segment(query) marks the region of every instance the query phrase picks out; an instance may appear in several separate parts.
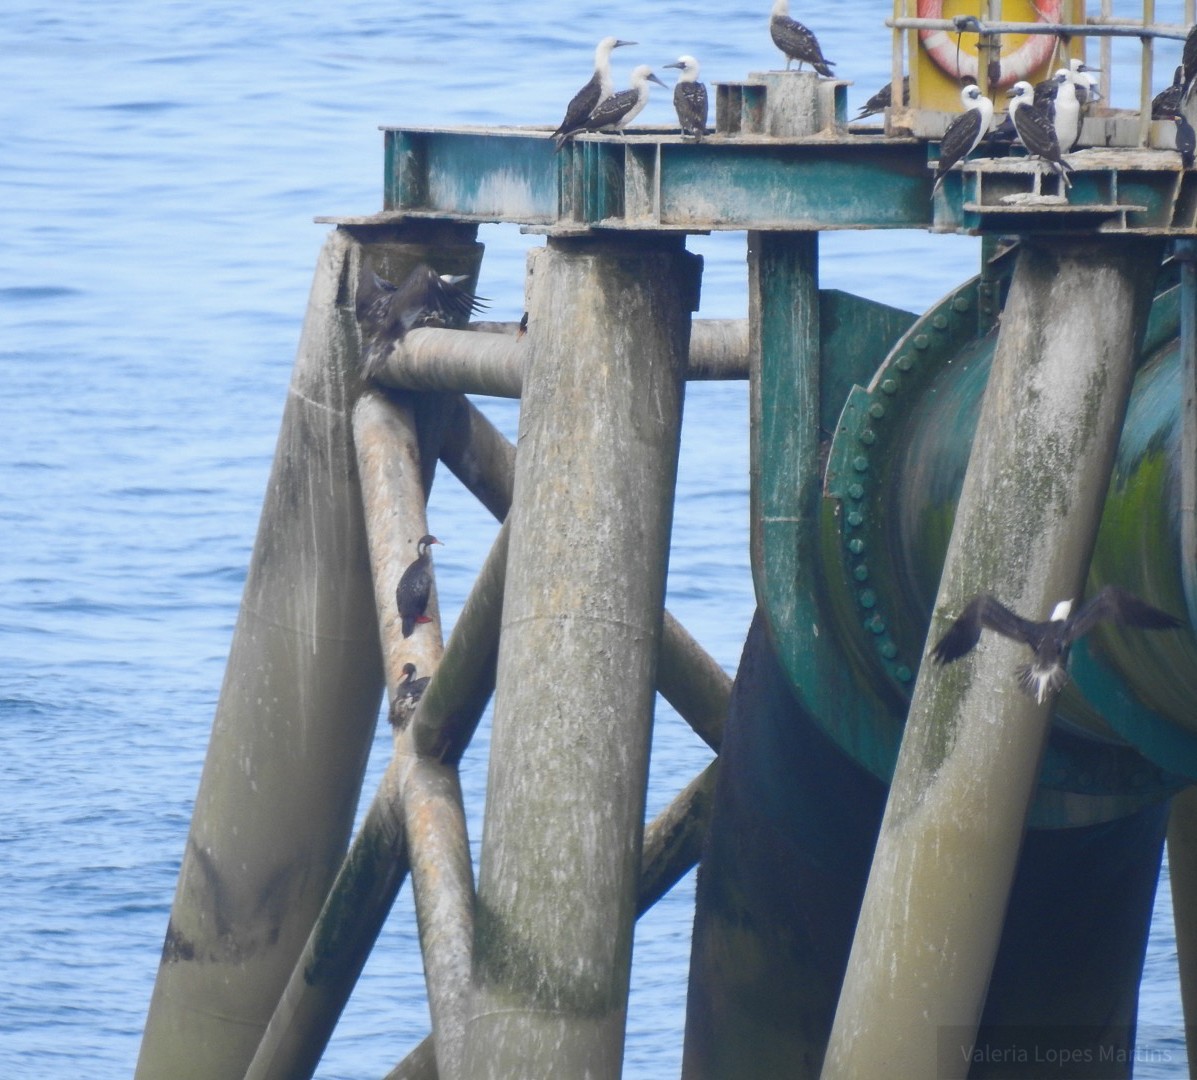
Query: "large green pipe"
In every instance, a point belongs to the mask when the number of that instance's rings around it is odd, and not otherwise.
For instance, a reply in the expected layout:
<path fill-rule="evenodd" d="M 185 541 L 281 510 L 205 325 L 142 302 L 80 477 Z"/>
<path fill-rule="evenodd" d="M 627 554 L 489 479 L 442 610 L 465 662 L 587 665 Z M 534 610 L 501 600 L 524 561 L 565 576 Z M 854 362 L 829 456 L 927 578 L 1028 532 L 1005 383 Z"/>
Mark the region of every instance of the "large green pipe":
<path fill-rule="evenodd" d="M 1025 647 L 1002 638 L 949 668 L 924 663 L 920 670 L 825 1058 L 822 1077 L 967 1075 L 1040 761 L 1051 708 L 1019 692 L 1011 675 Z M 1131 385 L 1136 346 L 1149 308 L 1158 244 L 1107 240 L 1102 243 L 1055 241 L 1051 247 L 1025 242 L 1016 266 L 940 585 L 931 635 L 936 638 L 975 593 L 992 591 L 1032 617 L 1045 617 L 1057 601 L 1081 596 Z M 960 1054 L 942 1053 L 943 1040 L 959 1044 Z"/>
<path fill-rule="evenodd" d="M 243 1074 L 344 854 L 376 718 L 382 682 L 370 576 L 348 417 L 360 384 L 356 373 L 357 335 L 352 314 L 341 305 L 341 284 L 356 265 L 356 245 L 339 231 L 329 238 L 319 257 L 274 462 L 195 807 L 137 1068 L 139 1078 L 224 1078 Z"/>
<path fill-rule="evenodd" d="M 524 387 L 486 808 L 465 1064 L 470 1077 L 619 1076 L 622 1059 L 656 667 L 678 447 L 690 311 L 697 305 L 697 261 L 675 242 L 655 237 L 597 241 L 553 241 L 535 254 L 530 316 L 536 327 Z"/>

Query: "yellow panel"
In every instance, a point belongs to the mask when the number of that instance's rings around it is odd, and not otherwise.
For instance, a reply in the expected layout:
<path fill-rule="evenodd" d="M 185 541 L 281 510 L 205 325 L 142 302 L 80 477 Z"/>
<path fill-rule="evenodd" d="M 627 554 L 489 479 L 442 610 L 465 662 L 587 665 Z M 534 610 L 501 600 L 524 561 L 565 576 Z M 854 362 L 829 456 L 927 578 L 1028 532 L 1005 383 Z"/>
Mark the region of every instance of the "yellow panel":
<path fill-rule="evenodd" d="M 911 34 L 910 39 L 919 41 L 911 71 L 911 104 L 914 109 L 960 112 L 961 79 L 952 72 L 957 69 L 977 79 L 978 34 L 929 31 Z M 1005 35 L 1001 44 L 1003 75 L 1001 87 L 990 91 L 999 112 L 1005 109 L 1005 89 L 1021 78 L 1033 83 L 1047 78 L 1070 57 L 1084 57 L 1083 39 L 1075 38 L 1067 51 L 1056 38 L 1040 35 Z M 958 15 L 984 16 L 985 0 L 944 0 L 940 3 L 928 4 L 906 0 L 907 14 L 928 17 L 952 18 Z M 1007 22 L 1032 22 L 1041 20 L 1033 0 L 1004 0 L 1001 5 L 1001 19 Z M 1084 0 L 1062 0 L 1059 22 L 1078 23 L 1084 19 Z M 1050 0 L 1039 0 L 1039 7 L 1048 8 Z"/>

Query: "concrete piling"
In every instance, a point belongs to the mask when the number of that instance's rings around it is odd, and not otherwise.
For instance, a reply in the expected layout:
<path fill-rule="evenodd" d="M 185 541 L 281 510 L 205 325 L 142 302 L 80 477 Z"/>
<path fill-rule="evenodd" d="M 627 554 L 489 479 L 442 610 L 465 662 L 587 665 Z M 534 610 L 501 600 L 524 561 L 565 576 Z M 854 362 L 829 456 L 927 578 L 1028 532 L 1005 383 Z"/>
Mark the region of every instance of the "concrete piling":
<path fill-rule="evenodd" d="M 535 327 L 525 380 L 490 762 L 465 1059 L 470 1077 L 619 1076 L 622 1058 L 655 677 L 669 539 L 690 312 L 697 306 L 697 260 L 667 238 L 630 238 L 605 242 L 553 240 L 532 258 L 531 322 Z"/>
<path fill-rule="evenodd" d="M 269 485 L 194 812 L 136 1073 L 140 1078 L 242 1076 L 345 852 L 378 708 L 382 679 L 369 567 L 350 430 L 350 410 L 358 388 L 356 326 L 338 300 L 342 283 L 356 266 L 356 246 L 342 233 L 333 233 L 320 254 Z"/>
<path fill-rule="evenodd" d="M 965 1076 L 990 976 L 1051 709 L 1019 691 L 1013 669 L 1027 658 L 1024 645 L 988 634 L 979 649 L 948 668 L 924 661 L 920 670 L 823 1067 L 824 1078 L 872 1076 Z M 934 643 L 972 595 L 988 591 L 1028 618 L 1045 618 L 1058 600 L 1081 597 L 1130 387 L 1136 348 L 1147 313 L 1161 248 L 1153 241 L 1104 239 L 1101 243 L 1054 239 L 1050 244 L 1025 241 L 1016 266 L 928 638 Z"/>

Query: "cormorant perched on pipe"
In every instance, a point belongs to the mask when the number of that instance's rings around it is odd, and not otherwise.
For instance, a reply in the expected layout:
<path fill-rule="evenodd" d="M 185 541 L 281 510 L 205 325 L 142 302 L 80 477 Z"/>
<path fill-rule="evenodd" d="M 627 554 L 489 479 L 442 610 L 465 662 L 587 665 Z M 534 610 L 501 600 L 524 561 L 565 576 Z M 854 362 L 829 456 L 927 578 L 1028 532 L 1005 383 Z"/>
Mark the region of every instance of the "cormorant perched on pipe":
<path fill-rule="evenodd" d="M 770 27 L 772 40 L 786 57 L 786 70 L 790 69 L 791 61 L 797 60 L 799 72 L 804 62 L 809 64 L 819 74 L 825 77 L 834 77 L 833 62 L 826 60 L 816 37 L 809 29 L 789 16 L 789 0 L 774 0 L 771 14 Z"/>
<path fill-rule="evenodd" d="M 682 55 L 676 62 L 663 66 L 680 69 L 681 73 L 674 89 L 673 99 L 682 136 L 691 135 L 699 142 L 706 131 L 709 106 L 706 86 L 698 81 L 699 63 L 692 55 Z"/>
<path fill-rule="evenodd" d="M 398 684 L 388 715 L 388 719 L 392 726 L 401 729 L 406 725 L 432 677 L 430 676 L 415 679 L 417 669 L 415 664 L 408 662 L 401 668 L 405 678 Z"/>
<path fill-rule="evenodd" d="M 560 150 L 566 141 L 584 126 L 596 106 L 613 94 L 610 59 L 611 52 L 616 48 L 636 44 L 635 42 L 621 40 L 609 35 L 599 42 L 595 50 L 594 72 L 591 78 L 571 100 L 567 107 L 564 119 L 552 136 L 555 144 L 555 152 Z"/>
<path fill-rule="evenodd" d="M 882 88 L 868 99 L 860 108 L 859 113 L 852 119 L 855 121 L 881 113 L 892 105 L 892 82 L 887 82 Z M 902 105 L 909 105 L 909 75 L 903 78 L 902 89 Z"/>
<path fill-rule="evenodd" d="M 1035 107 L 1033 100 L 1033 89 L 1028 82 L 1020 80 L 1008 91 L 1008 96 L 1012 99 L 1009 112 L 1015 131 L 1028 153 L 1047 161 L 1060 176 L 1066 188 L 1072 186 L 1068 173 L 1073 171 L 1070 164 L 1062 160 L 1059 144 L 1051 121 L 1045 112 Z"/>
<path fill-rule="evenodd" d="M 366 344 L 363 354 L 363 369 L 367 377 L 377 377 L 385 367 L 386 359 L 396 342 L 403 340 L 408 331 L 418 326 L 465 319 L 486 306 L 486 301 L 462 286 L 466 275 L 439 275 L 425 263 L 418 263 L 401 283 L 395 284 L 381 277 L 365 264 L 356 299 L 356 314 L 363 328 Z"/>
<path fill-rule="evenodd" d="M 966 111 L 953 118 L 941 140 L 932 196 L 938 190 L 946 173 L 955 165 L 966 158 L 976 147 L 992 125 L 994 108 L 991 100 L 982 94 L 978 85 L 970 84 L 961 89 L 961 99 Z"/>
<path fill-rule="evenodd" d="M 1103 619 L 1111 619 L 1120 624 L 1145 629 L 1167 629 L 1181 627 L 1181 621 L 1169 613 L 1154 607 L 1128 591 L 1112 585 L 1103 587 L 1072 615 L 1072 600 L 1059 602 L 1047 621 L 1036 622 L 1020 617 L 989 594 L 981 594 L 972 599 L 932 650 L 931 655 L 937 663 L 946 664 L 963 657 L 977 645 L 983 627 L 1030 646 L 1035 655 L 1033 661 L 1016 669 L 1020 687 L 1042 704 L 1048 691 L 1059 690 L 1067 680 L 1065 667 L 1072 644 Z"/>
<path fill-rule="evenodd" d="M 1151 108 L 1151 119 L 1169 119 L 1180 109 L 1182 103 L 1185 75 L 1184 65 L 1178 65 L 1175 70 L 1172 84 L 1163 90 L 1153 98 Z"/>
<path fill-rule="evenodd" d="M 418 623 L 431 622 L 430 618 L 424 614 L 431 595 L 432 581 L 430 545 L 442 543 L 434 535 L 426 534 L 420 538 L 417 544 L 417 558 L 405 569 L 396 589 L 396 602 L 401 621 L 402 637 L 409 637 Z"/>
<path fill-rule="evenodd" d="M 664 83 L 654 74 L 648 65 L 641 65 L 633 69 L 630 78 L 631 88 L 614 94 L 599 103 L 581 127 L 581 131 L 595 132 L 600 131 L 622 131 L 646 106 L 649 94 L 649 81 L 665 87 Z"/>

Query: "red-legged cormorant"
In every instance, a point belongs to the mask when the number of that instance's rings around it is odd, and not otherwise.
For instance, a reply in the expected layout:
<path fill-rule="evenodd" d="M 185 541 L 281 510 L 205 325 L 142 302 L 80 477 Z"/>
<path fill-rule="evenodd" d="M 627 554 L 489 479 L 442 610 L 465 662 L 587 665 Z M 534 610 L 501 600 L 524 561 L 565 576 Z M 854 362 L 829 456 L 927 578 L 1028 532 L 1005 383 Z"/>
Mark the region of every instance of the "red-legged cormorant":
<path fill-rule="evenodd" d="M 637 44 L 610 36 L 601 40 L 596 47 L 593 76 L 572 99 L 567 107 L 564 119 L 552 136 L 555 144 L 555 152 L 560 150 L 566 141 L 583 128 L 595 107 L 613 94 L 610 59 L 611 52 L 614 48 Z"/>
<path fill-rule="evenodd" d="M 1108 584 L 1071 614 L 1072 601 L 1059 602 L 1048 621 L 1036 622 L 1020 617 L 989 594 L 974 597 L 931 651 L 933 659 L 943 665 L 965 656 L 978 642 L 983 627 L 1030 646 L 1035 655 L 1033 662 L 1016 668 L 1020 687 L 1042 704 L 1048 691 L 1058 690 L 1068 680 L 1065 669 L 1071 645 L 1103 619 L 1112 619 L 1119 624 L 1146 629 L 1167 629 L 1182 626 L 1180 620 L 1119 587 Z"/>
<path fill-rule="evenodd" d="M 699 142 L 705 133 L 709 109 L 707 87 L 698 81 L 699 63 L 692 55 L 682 55 L 676 62 L 663 66 L 679 69 L 681 74 L 674 90 L 673 99 L 682 136 L 692 136 Z"/>
<path fill-rule="evenodd" d="M 860 108 L 859 112 L 853 119 L 857 121 L 870 116 L 879 114 L 892 105 L 892 82 L 887 82 L 880 90 L 869 98 Z M 903 78 L 902 89 L 902 102 L 904 106 L 909 104 L 909 75 Z"/>
<path fill-rule="evenodd" d="M 1151 109 L 1151 119 L 1169 119 L 1181 108 L 1185 76 L 1185 70 L 1183 65 L 1178 65 L 1175 70 L 1172 84 L 1163 90 L 1153 98 Z"/>
<path fill-rule="evenodd" d="M 621 131 L 643 110 L 648 100 L 650 82 L 665 86 L 648 65 L 641 65 L 632 70 L 630 78 L 631 88 L 613 94 L 597 105 L 579 130 L 592 132 L 603 131 Z"/>
<path fill-rule="evenodd" d="M 978 85 L 970 84 L 963 87 L 960 96 L 966 110 L 951 121 L 941 141 L 932 195 L 938 190 L 946 173 L 955 165 L 966 158 L 976 147 L 992 125 L 994 108 L 991 100 L 982 94 Z"/>
<path fill-rule="evenodd" d="M 791 61 L 797 60 L 800 71 L 803 63 L 809 63 L 817 73 L 825 77 L 835 77 L 832 69 L 834 62 L 826 60 L 816 37 L 809 29 L 789 16 L 789 0 L 774 0 L 770 22 L 770 30 L 773 41 L 786 57 L 786 70 L 790 69 Z"/>
<path fill-rule="evenodd" d="M 431 569 L 430 545 L 442 543 L 434 536 L 427 534 L 420 538 L 417 544 L 417 557 L 405 570 L 396 588 L 396 600 L 401 622 L 402 637 L 410 636 L 416 624 L 431 621 L 425 614 L 431 591 L 433 579 Z"/>
<path fill-rule="evenodd" d="M 364 266 L 356 300 L 356 314 L 363 328 L 366 345 L 363 356 L 365 375 L 375 378 L 384 369 L 386 359 L 395 343 L 402 340 L 409 330 L 421 325 L 445 325 L 447 321 L 463 320 L 486 306 L 486 301 L 462 286 L 465 275 L 439 275 L 429 266 L 419 262 L 401 283 L 395 284 L 381 277 L 368 266 Z"/>
<path fill-rule="evenodd" d="M 415 664 L 408 662 L 403 667 L 404 678 L 397 686 L 388 715 L 389 722 L 396 728 L 401 728 L 406 725 L 432 677 L 415 678 L 417 669 Z"/>
<path fill-rule="evenodd" d="M 1070 164 L 1062 160 L 1060 148 L 1052 122 L 1045 112 L 1035 106 L 1033 100 L 1034 90 L 1028 82 L 1020 80 L 1008 92 L 1011 102 L 1009 113 L 1016 133 L 1029 154 L 1039 157 L 1049 163 L 1062 179 L 1066 188 L 1072 186 L 1068 173 L 1073 170 Z"/>

